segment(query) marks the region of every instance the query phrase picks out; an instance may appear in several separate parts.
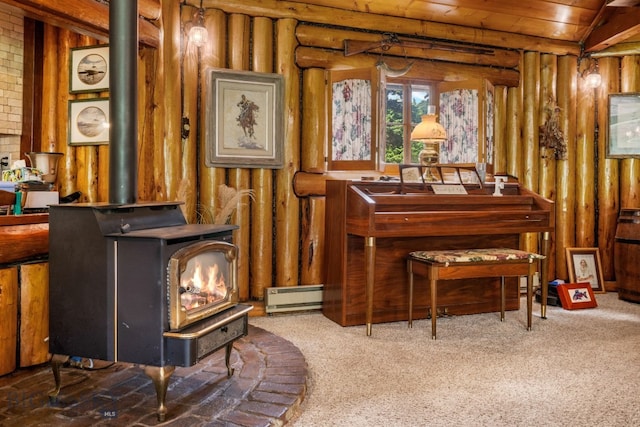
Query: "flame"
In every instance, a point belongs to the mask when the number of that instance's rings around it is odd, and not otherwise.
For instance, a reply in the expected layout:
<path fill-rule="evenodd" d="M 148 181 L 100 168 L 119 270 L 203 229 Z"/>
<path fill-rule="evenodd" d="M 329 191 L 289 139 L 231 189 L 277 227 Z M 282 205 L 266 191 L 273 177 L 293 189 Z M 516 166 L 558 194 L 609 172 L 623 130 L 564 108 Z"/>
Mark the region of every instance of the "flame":
<path fill-rule="evenodd" d="M 188 273 L 189 268 L 186 269 L 181 278 L 180 286 L 184 292 L 180 296 L 182 305 L 187 311 L 207 304 L 212 304 L 225 299 L 228 291 L 226 285 L 224 277 L 217 263 L 214 263 L 203 268 L 203 264 L 198 258 L 194 258 L 193 273 Z"/>

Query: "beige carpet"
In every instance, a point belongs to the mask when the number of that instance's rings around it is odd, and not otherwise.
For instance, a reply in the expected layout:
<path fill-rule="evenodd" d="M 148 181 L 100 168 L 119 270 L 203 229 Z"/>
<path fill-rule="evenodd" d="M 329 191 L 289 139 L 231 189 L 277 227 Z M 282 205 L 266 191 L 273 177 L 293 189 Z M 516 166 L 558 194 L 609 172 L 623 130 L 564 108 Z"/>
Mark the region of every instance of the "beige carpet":
<path fill-rule="evenodd" d="M 251 318 L 250 323 L 274 333 L 290 341 L 303 352 L 310 369 L 307 394 L 299 415 L 289 424 L 296 427 L 361 426 L 640 426 L 640 305 L 618 300 L 616 293 L 596 294 L 599 308 L 569 311 L 549 306 L 547 319 L 539 319 L 539 304 L 534 304 L 533 330 L 526 332 L 524 298 L 519 312 L 508 312 L 506 321 L 501 323 L 497 313 L 446 318 L 438 320 L 438 341 L 430 340 L 430 321 L 420 319 L 410 330 L 404 322 L 374 325 L 372 337 L 366 337 L 364 326 L 342 327 L 317 312 Z"/>

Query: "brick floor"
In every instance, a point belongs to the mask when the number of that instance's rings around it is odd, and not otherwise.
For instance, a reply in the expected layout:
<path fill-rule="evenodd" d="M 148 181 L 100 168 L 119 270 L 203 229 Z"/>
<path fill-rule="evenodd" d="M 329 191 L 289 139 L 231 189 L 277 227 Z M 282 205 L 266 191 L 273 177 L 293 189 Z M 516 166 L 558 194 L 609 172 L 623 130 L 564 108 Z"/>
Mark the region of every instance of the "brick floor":
<path fill-rule="evenodd" d="M 94 369 L 66 367 L 61 370 L 61 390 L 56 403 L 49 402 L 48 393 L 55 385 L 52 371 L 48 365 L 22 369 L 0 378 L 0 425 L 7 427 L 48 426 L 66 425 L 73 426 L 215 426 L 284 426 L 295 414 L 306 394 L 307 365 L 303 355 L 292 343 L 257 327 L 249 325 L 249 336 L 235 341 L 231 359 L 234 375 L 228 379 L 224 359 L 224 350 L 220 350 L 192 367 L 176 369 L 170 380 L 166 399 L 167 413 L 165 421 L 160 423 L 156 417 L 157 404 L 155 388 L 140 366 L 130 364 L 95 361 Z"/>

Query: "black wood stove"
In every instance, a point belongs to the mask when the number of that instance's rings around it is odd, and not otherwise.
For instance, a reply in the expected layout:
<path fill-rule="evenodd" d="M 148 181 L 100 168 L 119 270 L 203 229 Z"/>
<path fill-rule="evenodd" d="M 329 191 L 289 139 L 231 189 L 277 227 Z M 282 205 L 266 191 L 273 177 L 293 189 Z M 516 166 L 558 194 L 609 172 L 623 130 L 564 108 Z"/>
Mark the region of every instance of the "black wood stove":
<path fill-rule="evenodd" d="M 223 225 L 186 224 L 178 203 L 146 203 L 131 205 L 94 204 L 55 205 L 50 207 L 50 331 L 49 342 L 56 387 L 50 395 L 54 399 L 60 391 L 60 367 L 72 356 L 145 365 L 144 371 L 154 382 L 158 398 L 158 418 L 163 421 L 166 413 L 165 398 L 169 378 L 176 366 L 190 366 L 217 350 L 225 346 L 228 375 L 232 375 L 229 359 L 234 340 L 247 335 L 249 306 L 238 304 L 236 247 L 232 242 L 232 232 L 237 226 Z"/>
<path fill-rule="evenodd" d="M 232 242 L 233 226 L 187 224 L 177 202 L 139 202 L 137 196 L 137 115 L 138 9 L 137 0 L 109 0 L 110 90 L 109 203 L 56 205 L 49 207 L 50 331 L 49 343 L 56 386 L 50 394 L 54 400 L 60 392 L 60 367 L 72 356 L 144 365 L 155 386 L 158 400 L 158 420 L 164 421 L 166 413 L 165 399 L 169 379 L 176 366 L 190 366 L 216 350 L 226 347 L 227 374 L 232 375 L 229 359 L 233 341 L 247 334 L 249 306 L 238 304 L 236 248 Z"/>

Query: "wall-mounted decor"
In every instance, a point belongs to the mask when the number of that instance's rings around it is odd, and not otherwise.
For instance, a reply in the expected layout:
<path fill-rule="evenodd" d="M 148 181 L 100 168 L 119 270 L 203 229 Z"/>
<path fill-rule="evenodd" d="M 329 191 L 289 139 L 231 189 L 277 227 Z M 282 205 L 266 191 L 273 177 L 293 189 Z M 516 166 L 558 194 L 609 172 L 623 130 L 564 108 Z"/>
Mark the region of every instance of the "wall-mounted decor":
<path fill-rule="evenodd" d="M 69 101 L 69 120 L 68 139 L 69 145 L 88 145 L 105 144 L 109 142 L 109 98 L 95 98 Z"/>
<path fill-rule="evenodd" d="M 206 72 L 207 91 L 205 129 L 206 153 L 206 167 L 271 168 L 281 168 L 283 164 L 283 131 L 284 127 L 283 104 L 283 77 L 277 74 L 211 69 Z"/>
<path fill-rule="evenodd" d="M 590 283 L 578 283 L 562 284 L 557 286 L 558 292 L 561 302 L 563 308 L 569 310 L 588 308 L 594 308 L 598 306 L 592 289 L 589 284 Z"/>
<path fill-rule="evenodd" d="M 70 93 L 100 92 L 109 90 L 109 49 L 108 45 L 100 45 L 98 46 L 80 47 L 71 49 L 70 64 Z"/>
<path fill-rule="evenodd" d="M 598 248 L 566 248 L 566 256 L 570 282 L 577 283 L 575 282 L 589 283 L 594 292 L 605 293 L 605 286 L 602 272 L 601 261 Z"/>
<path fill-rule="evenodd" d="M 606 158 L 619 158 L 640 157 L 640 93 L 621 93 L 619 94 L 610 94 L 608 100 L 609 115 L 608 130 L 608 141 L 606 147 Z"/>

